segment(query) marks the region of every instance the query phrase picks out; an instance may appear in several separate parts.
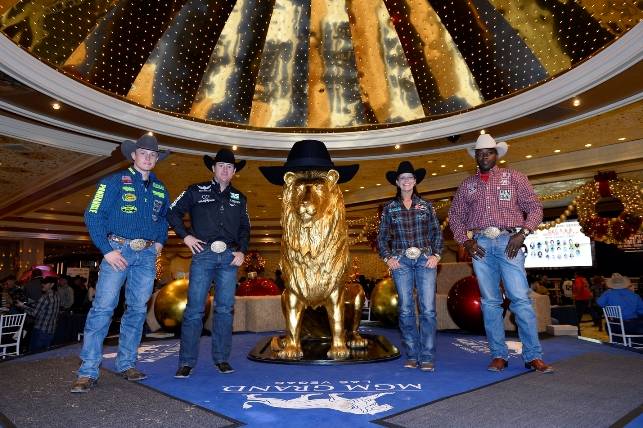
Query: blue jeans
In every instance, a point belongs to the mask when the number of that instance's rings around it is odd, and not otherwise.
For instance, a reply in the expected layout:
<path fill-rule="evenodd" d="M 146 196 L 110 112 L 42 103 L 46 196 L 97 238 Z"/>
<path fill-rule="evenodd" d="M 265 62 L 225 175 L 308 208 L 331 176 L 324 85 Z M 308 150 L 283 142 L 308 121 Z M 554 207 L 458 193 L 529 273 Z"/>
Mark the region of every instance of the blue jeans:
<path fill-rule="evenodd" d="M 510 309 L 515 316 L 519 336 L 522 343 L 522 355 L 525 362 L 542 358 L 542 351 L 538 337 L 536 316 L 529 296 L 530 288 L 526 278 L 524 266 L 525 255 L 523 251 L 519 251 L 515 258 L 509 259 L 504 252 L 511 234 L 503 233 L 494 240 L 480 235 L 475 237 L 477 244 L 486 250 L 485 256 L 480 260 L 473 260 L 473 268 L 477 278 L 481 294 L 482 308 L 486 334 L 490 350 L 493 358 L 501 358 L 508 360 L 508 350 L 505 340 L 505 335 L 502 304 L 503 298 L 499 285 L 502 278 L 505 292 L 511 302 Z"/>
<path fill-rule="evenodd" d="M 220 253 L 214 253 L 207 248 L 203 251 L 192 256 L 189 281 L 188 300 L 182 322 L 179 366 L 195 367 L 198 356 L 199 341 L 202 331 L 206 300 L 212 281 L 216 282 L 213 309 L 212 357 L 215 364 L 228 361 L 231 349 L 233 314 L 236 286 L 236 280 L 238 267 L 230 264 L 234 257 L 230 249 Z"/>
<path fill-rule="evenodd" d="M 50 346 L 52 341 L 53 341 L 54 335 L 53 333 L 48 333 L 38 328 L 34 328 L 31 337 L 29 347 L 29 352 L 37 352 L 45 350 Z"/>
<path fill-rule="evenodd" d="M 112 248 L 119 250 L 129 265 L 124 271 L 115 270 L 107 263 L 105 259 L 101 262 L 95 297 L 85 323 L 83 344 L 80 356 L 82 364 L 78 372 L 78 377 L 89 377 L 97 380 L 99 373 L 99 368 L 102 358 L 102 347 L 112 319 L 113 312 L 119 301 L 120 290 L 126 280 L 125 300 L 126 308 L 121 320 L 118 352 L 115 364 L 117 371 L 124 371 L 135 366 L 137 358 L 137 349 L 141 339 L 142 329 L 147 311 L 147 303 L 152 292 L 156 271 L 155 263 L 157 255 L 154 245 L 138 252 L 133 250 L 128 246 L 110 241 Z"/>
<path fill-rule="evenodd" d="M 427 256 L 423 255 L 417 259 L 413 260 L 403 256 L 399 259 L 401 267 L 392 271 L 392 275 L 398 294 L 398 314 L 403 347 L 408 359 L 424 362 L 433 362 L 435 354 L 436 330 L 437 325 L 435 307 L 436 277 L 437 269 L 425 267 L 427 260 Z M 416 289 L 419 308 L 419 329 L 416 314 L 416 306 L 414 298 L 414 288 Z"/>

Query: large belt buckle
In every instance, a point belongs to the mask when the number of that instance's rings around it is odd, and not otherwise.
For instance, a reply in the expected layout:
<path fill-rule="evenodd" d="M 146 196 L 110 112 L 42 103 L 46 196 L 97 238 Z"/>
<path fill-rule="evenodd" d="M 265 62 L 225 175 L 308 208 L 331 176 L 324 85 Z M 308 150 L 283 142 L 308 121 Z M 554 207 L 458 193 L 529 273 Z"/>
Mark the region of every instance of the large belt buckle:
<path fill-rule="evenodd" d="M 138 238 L 140 239 L 134 239 L 130 241 L 129 245 L 132 250 L 136 251 L 140 251 L 146 248 L 146 239 L 142 239 Z"/>
<path fill-rule="evenodd" d="M 405 254 L 406 257 L 412 260 L 419 258 L 421 254 L 421 250 L 419 248 L 415 247 L 410 247 L 406 249 Z"/>
<path fill-rule="evenodd" d="M 498 237 L 501 233 L 500 229 L 494 226 L 490 226 L 490 227 L 485 228 L 481 233 L 486 237 L 490 239 L 494 239 Z"/>
<path fill-rule="evenodd" d="M 226 243 L 222 241 L 215 241 L 211 244 L 210 248 L 212 252 L 217 253 L 221 253 L 225 251 L 227 247 Z"/>

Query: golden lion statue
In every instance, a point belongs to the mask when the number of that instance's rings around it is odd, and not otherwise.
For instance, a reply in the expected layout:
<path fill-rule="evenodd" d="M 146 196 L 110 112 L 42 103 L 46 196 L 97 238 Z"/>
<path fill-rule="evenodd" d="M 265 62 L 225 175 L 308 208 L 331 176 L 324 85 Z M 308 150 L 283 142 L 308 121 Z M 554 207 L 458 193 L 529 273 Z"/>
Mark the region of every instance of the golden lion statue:
<path fill-rule="evenodd" d="M 278 344 L 272 343 L 280 359 L 299 359 L 303 356 L 300 339 L 303 313 L 307 307 L 324 307 L 327 313 L 332 339 L 328 357 L 334 359 L 344 359 L 349 357 L 349 348 L 359 348 L 367 346 L 367 340 L 358 335 L 359 311 L 356 316 L 358 321 L 351 323 L 348 346 L 344 326 L 344 295 L 343 276 L 349 261 L 348 238 L 343 197 L 338 185 L 339 173 L 332 169 L 328 171 L 315 171 L 287 172 L 284 176 L 281 223 L 283 231 L 281 246 L 281 266 L 285 281 L 285 290 L 282 296 L 282 308 L 286 322 L 286 337 Z"/>

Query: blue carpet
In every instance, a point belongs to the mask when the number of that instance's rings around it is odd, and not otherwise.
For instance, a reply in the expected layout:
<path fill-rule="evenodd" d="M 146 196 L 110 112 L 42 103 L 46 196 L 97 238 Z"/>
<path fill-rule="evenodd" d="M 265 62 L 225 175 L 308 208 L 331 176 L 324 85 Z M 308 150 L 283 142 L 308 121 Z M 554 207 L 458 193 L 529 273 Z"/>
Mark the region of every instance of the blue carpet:
<path fill-rule="evenodd" d="M 468 391 L 526 373 L 520 355 L 520 342 L 516 339 L 507 339 L 512 352 L 508 369 L 501 373 L 487 372 L 486 367 L 490 359 L 485 337 L 465 334 L 439 332 L 438 337 L 435 373 L 427 373 L 402 367 L 403 359 L 384 362 L 351 365 L 321 366 L 261 363 L 248 360 L 246 356 L 261 337 L 275 334 L 233 334 L 233 350 L 230 362 L 237 372 L 226 375 L 219 374 L 211 362 L 209 337 L 203 337 L 200 346 L 200 361 L 189 379 L 175 379 L 173 375 L 177 368 L 179 345 L 176 339 L 143 343 L 139 351 L 139 368 L 149 375 L 143 384 L 167 394 L 220 413 L 253 427 L 265 426 L 272 423 L 284 427 L 301 427 L 313 421 L 318 424 L 360 427 L 375 426 L 371 421 L 453 395 Z M 624 351 L 607 346 L 582 341 L 572 337 L 555 337 L 542 341 L 547 361 L 553 363 L 588 352 L 620 353 Z M 362 328 L 365 333 L 382 334 L 398 347 L 400 343 L 399 333 L 396 329 Z M 112 371 L 115 354 L 113 349 L 106 349 L 104 366 Z"/>

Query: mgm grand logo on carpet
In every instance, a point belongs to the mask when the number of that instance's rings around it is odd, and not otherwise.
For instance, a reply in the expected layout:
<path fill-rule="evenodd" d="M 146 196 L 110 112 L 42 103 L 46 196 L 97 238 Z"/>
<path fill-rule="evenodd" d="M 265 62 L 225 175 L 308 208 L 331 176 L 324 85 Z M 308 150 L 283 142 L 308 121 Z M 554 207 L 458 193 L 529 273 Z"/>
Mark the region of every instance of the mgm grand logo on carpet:
<path fill-rule="evenodd" d="M 329 409 L 352 414 L 376 414 L 393 409 L 391 405 L 377 402 L 380 397 L 400 392 L 422 392 L 422 384 L 418 383 L 399 384 L 387 383 L 377 383 L 369 381 L 284 381 L 274 383 L 270 385 L 231 385 L 223 387 L 223 392 L 244 394 L 247 398 L 243 405 L 244 409 L 252 408 L 256 403 L 278 408 L 291 409 Z M 294 398 L 283 398 L 289 393 L 296 394 Z M 270 396 L 274 394 L 280 394 L 280 397 Z M 364 395 L 355 395 L 359 393 Z"/>

